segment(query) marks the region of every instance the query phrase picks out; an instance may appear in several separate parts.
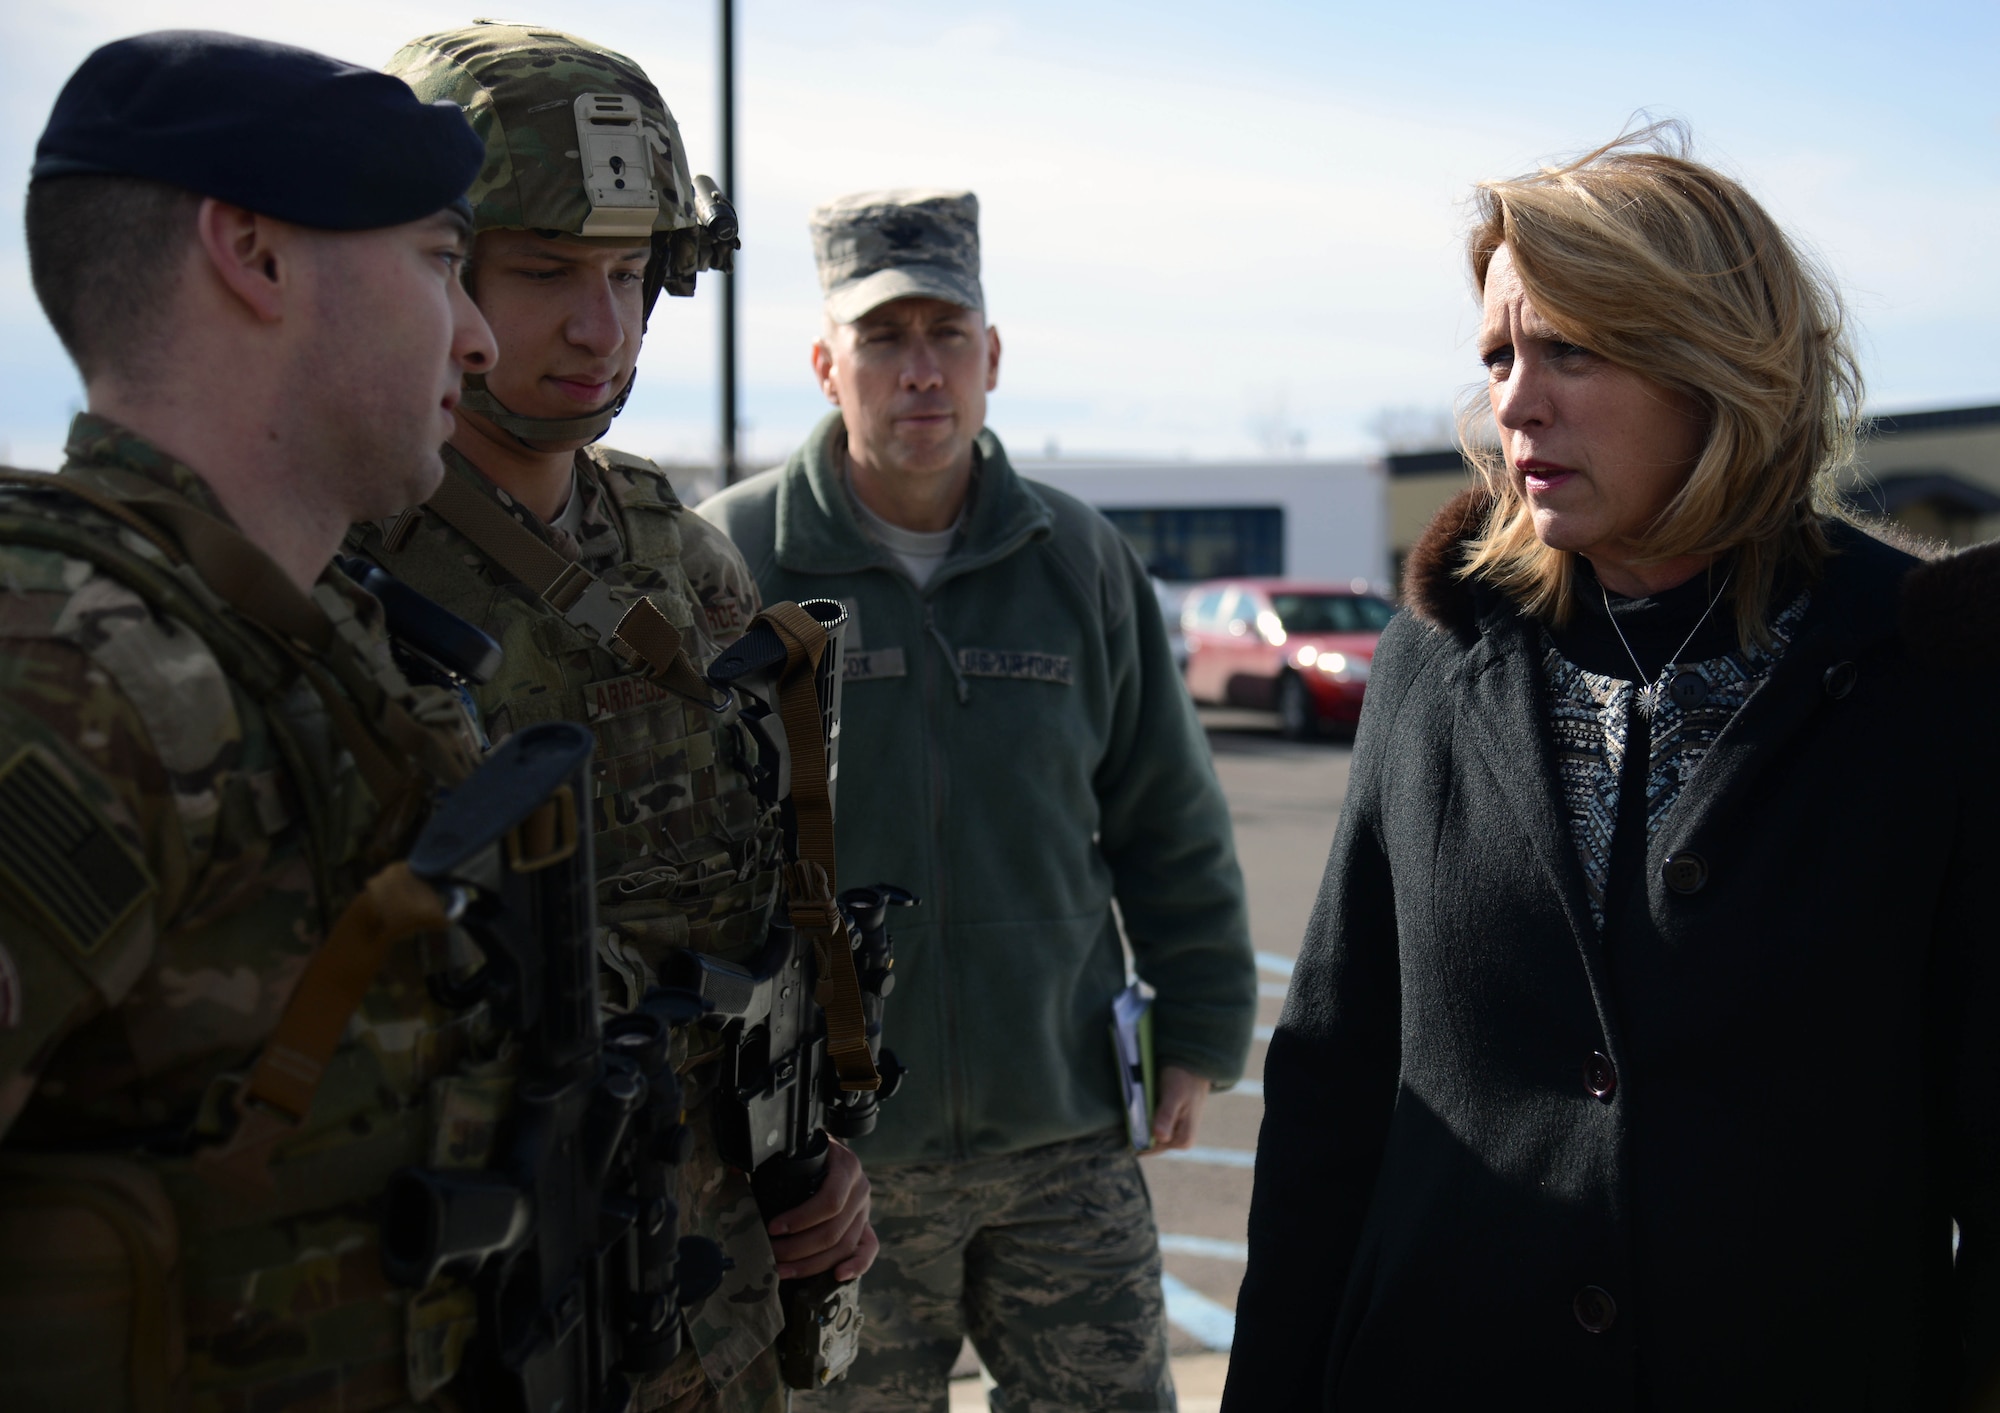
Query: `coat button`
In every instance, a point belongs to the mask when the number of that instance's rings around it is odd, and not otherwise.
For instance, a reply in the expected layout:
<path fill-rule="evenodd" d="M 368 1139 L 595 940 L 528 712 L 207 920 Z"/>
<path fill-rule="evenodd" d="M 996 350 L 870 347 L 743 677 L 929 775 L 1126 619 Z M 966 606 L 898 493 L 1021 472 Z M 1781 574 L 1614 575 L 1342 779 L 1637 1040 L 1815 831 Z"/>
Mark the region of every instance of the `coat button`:
<path fill-rule="evenodd" d="M 1693 894 L 1705 887 L 1709 876 L 1708 865 L 1699 854 L 1689 851 L 1671 855 L 1662 866 L 1662 879 L 1670 890 L 1681 894 Z"/>
<path fill-rule="evenodd" d="M 1578 1322 L 1586 1331 L 1596 1334 L 1608 1331 L 1616 1320 L 1617 1308 L 1611 1295 L 1600 1287 L 1586 1286 L 1577 1293 L 1573 1301 L 1573 1312 Z"/>
<path fill-rule="evenodd" d="M 1615 1068 L 1608 1056 L 1600 1052 L 1593 1052 L 1585 1065 L 1585 1081 L 1588 1092 L 1600 1100 L 1609 1100 L 1616 1090 L 1617 1080 Z"/>
<path fill-rule="evenodd" d="M 1829 668 L 1823 676 L 1823 686 L 1828 697 L 1834 700 L 1841 700 L 1850 694 L 1858 680 L 1858 670 L 1852 661 L 1842 661 Z"/>
<path fill-rule="evenodd" d="M 1671 680 L 1669 687 L 1669 696 L 1673 702 L 1684 710 L 1692 710 L 1704 701 L 1709 693 L 1708 683 L 1699 673 L 1684 670 L 1676 674 Z"/>

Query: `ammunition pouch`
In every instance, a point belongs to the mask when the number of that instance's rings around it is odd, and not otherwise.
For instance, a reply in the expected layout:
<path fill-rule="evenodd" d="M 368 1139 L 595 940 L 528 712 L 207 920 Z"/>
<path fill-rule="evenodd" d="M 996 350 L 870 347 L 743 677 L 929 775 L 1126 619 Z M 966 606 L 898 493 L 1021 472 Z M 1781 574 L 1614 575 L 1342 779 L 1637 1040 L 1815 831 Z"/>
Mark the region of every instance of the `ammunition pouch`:
<path fill-rule="evenodd" d="M 185 1362 L 179 1231 L 174 1208 L 157 1174 L 140 1162 L 105 1156 L 9 1154 L 0 1159 L 0 1407 L 67 1413 L 151 1413 L 171 1407 Z"/>

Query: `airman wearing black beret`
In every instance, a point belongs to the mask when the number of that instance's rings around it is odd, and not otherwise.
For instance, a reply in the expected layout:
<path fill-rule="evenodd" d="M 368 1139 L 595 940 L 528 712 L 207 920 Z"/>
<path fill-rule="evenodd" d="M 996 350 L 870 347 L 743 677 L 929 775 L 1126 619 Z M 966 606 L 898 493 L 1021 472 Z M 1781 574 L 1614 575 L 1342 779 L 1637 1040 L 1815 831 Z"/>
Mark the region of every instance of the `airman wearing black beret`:
<path fill-rule="evenodd" d="M 390 962 L 312 1060 L 273 1042 L 365 879 L 404 850 L 421 806 L 471 762 L 445 693 L 404 679 L 383 636 L 380 605 L 328 565 L 348 523 L 418 502 L 435 486 L 463 375 L 492 367 L 494 341 L 458 279 L 469 231 L 463 199 L 482 149 L 455 107 L 421 103 L 401 81 L 295 48 L 184 30 L 120 40 L 91 54 L 62 91 L 37 150 L 26 211 L 31 277 L 86 389 L 60 474 L 0 477 L 0 1048 L 0 1407 L 62 1410 L 424 1406 L 450 1377 L 474 1315 L 447 1290 L 401 1292 L 383 1278 L 376 1199 L 396 1169 L 465 1150 L 466 1068 L 495 1059 L 498 1038 L 437 1008 L 415 955 Z M 302 1083 L 295 1102 L 270 1103 L 249 1079 L 275 1054 Z"/>

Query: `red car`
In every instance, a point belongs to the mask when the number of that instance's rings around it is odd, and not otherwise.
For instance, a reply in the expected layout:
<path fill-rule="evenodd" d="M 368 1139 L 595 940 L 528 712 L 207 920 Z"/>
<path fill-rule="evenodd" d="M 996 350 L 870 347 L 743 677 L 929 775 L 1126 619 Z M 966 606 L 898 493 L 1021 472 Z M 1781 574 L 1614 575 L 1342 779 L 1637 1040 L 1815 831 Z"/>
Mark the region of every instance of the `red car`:
<path fill-rule="evenodd" d="M 1350 731 L 1358 720 L 1376 643 L 1395 610 L 1387 600 L 1368 592 L 1365 583 L 1343 586 L 1270 579 L 1239 579 L 1195 585 L 1185 600 L 1181 622 L 1187 650 L 1186 683 L 1196 702 L 1276 710 L 1284 736 L 1303 740 L 1330 724 Z"/>

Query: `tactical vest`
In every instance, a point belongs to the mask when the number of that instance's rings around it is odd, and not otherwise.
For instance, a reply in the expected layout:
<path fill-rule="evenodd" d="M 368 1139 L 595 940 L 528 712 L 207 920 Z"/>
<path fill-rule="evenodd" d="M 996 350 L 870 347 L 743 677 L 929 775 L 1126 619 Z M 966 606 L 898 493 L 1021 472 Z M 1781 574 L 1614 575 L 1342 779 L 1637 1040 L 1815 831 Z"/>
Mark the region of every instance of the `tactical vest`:
<path fill-rule="evenodd" d="M 466 1291 L 447 1282 L 415 1294 L 391 1286 L 381 1273 L 378 1229 L 371 1203 L 396 1169 L 414 1163 L 483 1167 L 512 1089 L 506 1052 L 482 1013 L 450 1013 L 433 1002 L 425 978 L 452 965 L 444 937 L 394 952 L 347 1028 L 304 1123 L 271 1151 L 268 1185 L 223 1183 L 203 1157 L 224 1134 L 241 1071 L 215 1076 L 189 1126 L 148 1133 L 143 1151 L 102 1142 L 90 1153 L 49 1151 L 14 1134 L 0 1151 L 0 1405 L 56 1409 L 186 1408 L 200 1413 L 323 1402 L 347 1410 L 408 1407 L 449 1382 L 477 1314 Z M 406 844 L 407 827 L 385 836 L 376 799 L 344 752 L 325 705 L 291 659 L 228 610 L 195 573 L 127 527 L 56 490 L 0 486 L 0 545 L 47 550 L 88 565 L 138 596 L 157 616 L 193 631 L 220 665 L 239 724 L 240 752 L 222 770 L 217 836 L 257 829 L 272 841 L 265 876 L 303 872 L 301 907 L 258 901 L 174 937 L 235 959 L 252 959 L 272 928 L 315 927 L 322 938 L 367 873 Z M 324 587 L 314 598 L 334 621 L 350 668 L 357 662 L 385 689 L 419 702 L 427 726 L 443 720 L 442 696 L 404 683 L 379 642 Z M 226 868 L 214 837 L 196 850 Z M 288 986 L 294 977 L 262 977 L 258 985 Z"/>
<path fill-rule="evenodd" d="M 536 721 L 567 719 L 588 723 L 597 735 L 595 815 L 600 890 L 601 956 L 626 979 L 628 1004 L 642 993 L 665 950 L 684 947 L 738 961 L 751 957 L 762 942 L 776 898 L 782 840 L 773 812 L 756 799 L 746 768 L 756 749 L 734 706 L 694 700 L 655 681 L 591 638 L 432 513 L 389 540 L 378 526 L 360 527 L 349 544 L 444 606 L 474 622 L 503 645 L 503 664 L 496 679 L 474 692 L 477 704 L 495 740 Z M 705 669 L 713 647 L 682 558 L 681 505 L 663 474 L 642 459 L 593 448 L 578 456 L 579 474 L 597 479 L 623 548 L 623 562 L 602 578 L 620 600 L 650 597 Z"/>

